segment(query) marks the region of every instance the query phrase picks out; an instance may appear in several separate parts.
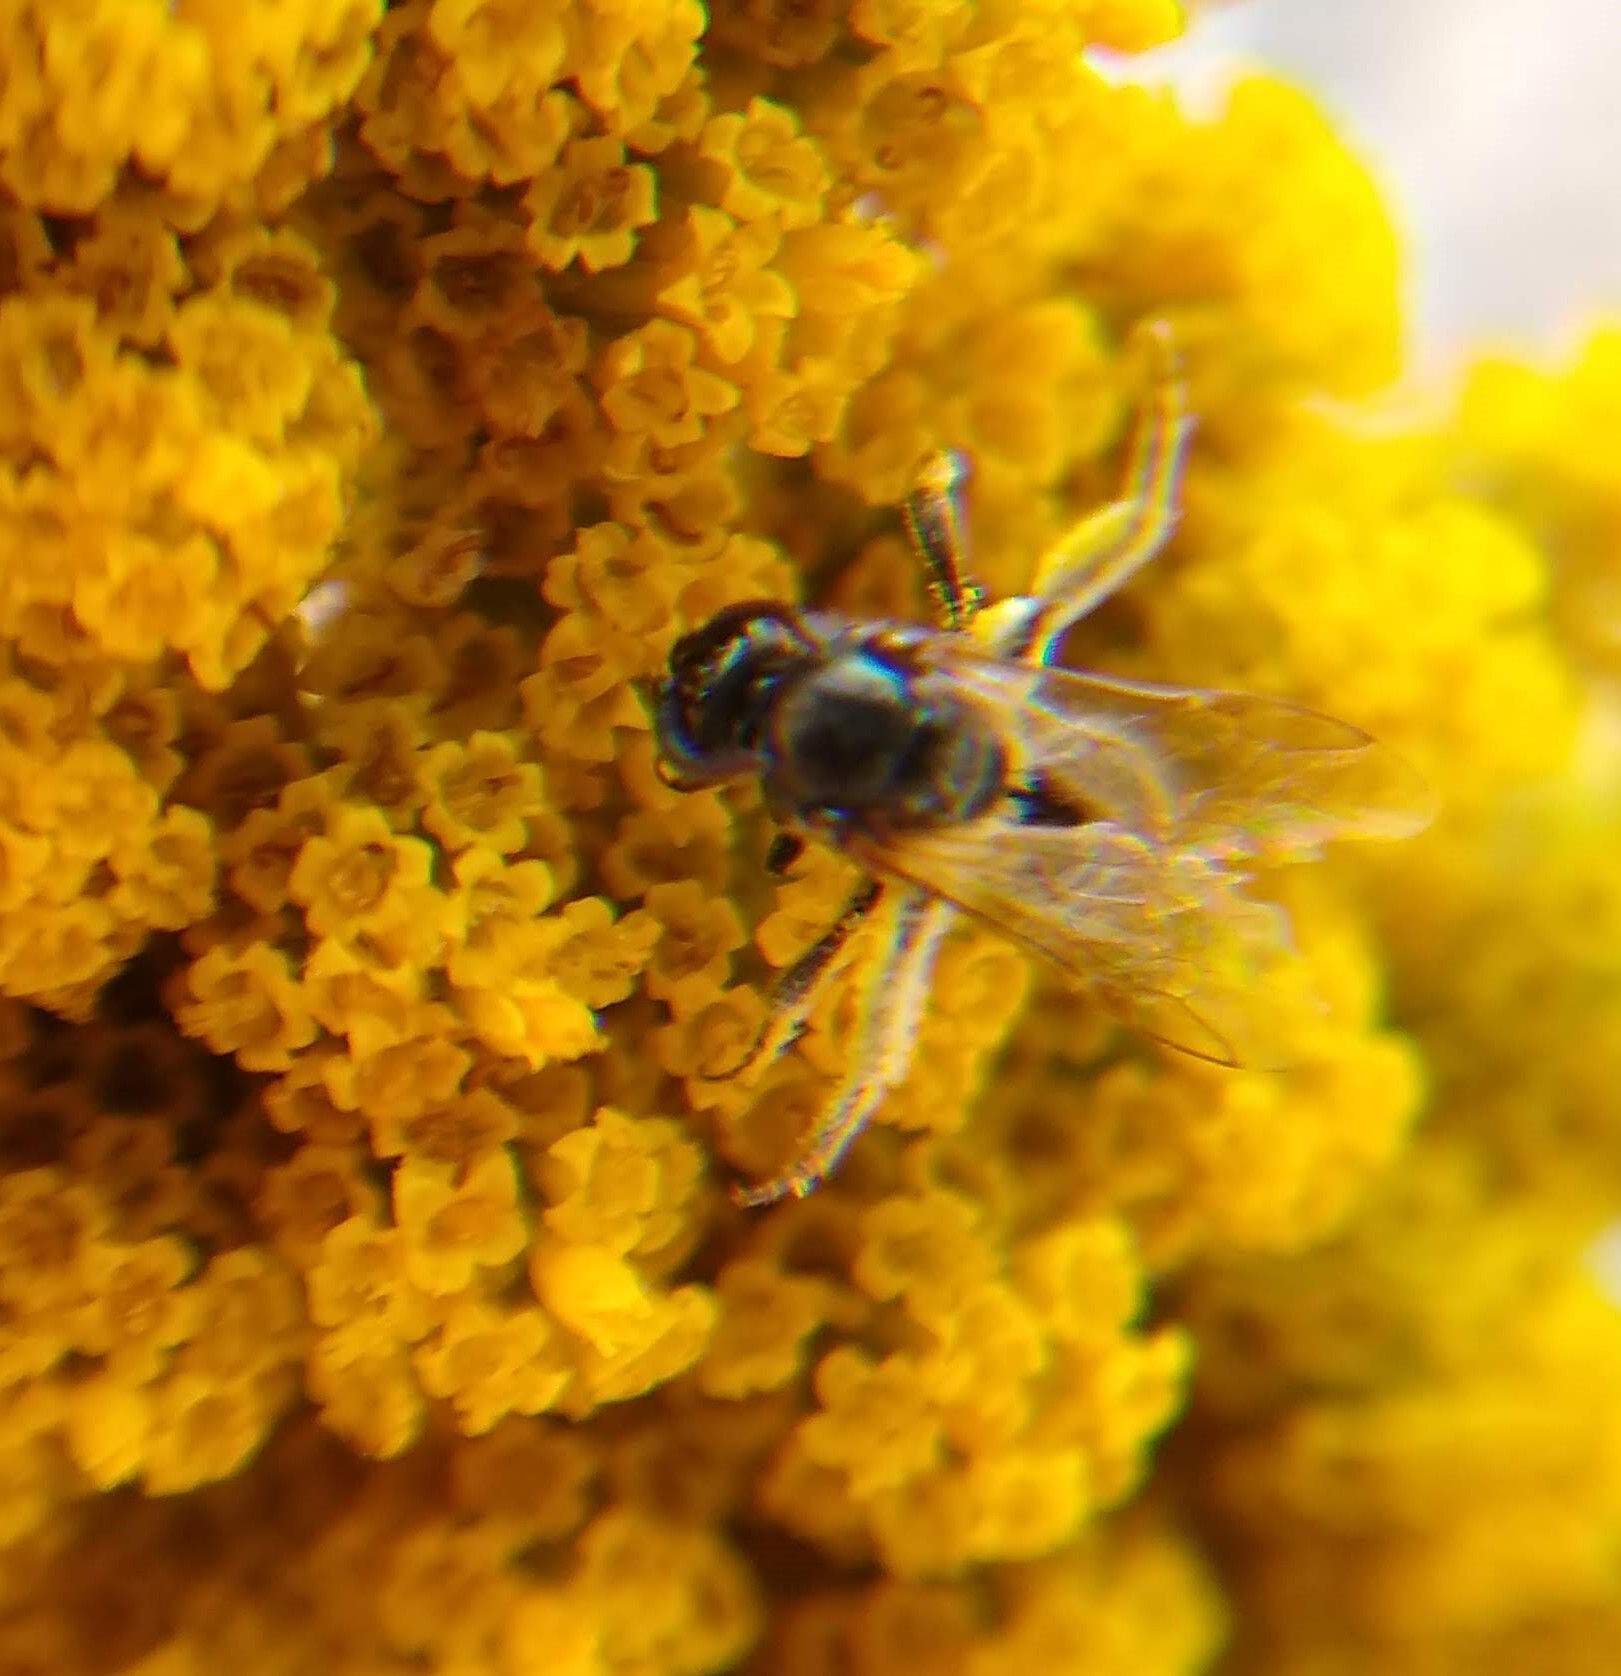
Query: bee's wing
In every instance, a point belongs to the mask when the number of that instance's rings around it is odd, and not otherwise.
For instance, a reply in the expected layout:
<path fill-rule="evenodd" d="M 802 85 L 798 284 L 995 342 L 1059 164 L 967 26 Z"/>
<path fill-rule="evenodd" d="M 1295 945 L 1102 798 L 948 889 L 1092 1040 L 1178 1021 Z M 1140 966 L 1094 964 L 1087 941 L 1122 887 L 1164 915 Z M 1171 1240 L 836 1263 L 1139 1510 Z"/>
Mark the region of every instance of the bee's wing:
<path fill-rule="evenodd" d="M 958 647 L 944 635 L 929 644 L 931 660 L 944 676 L 998 711 L 1057 801 L 1210 855 L 1275 856 L 1304 851 L 1337 837 L 1396 838 L 1415 834 L 1434 817 L 1434 798 L 1422 779 L 1400 756 L 1356 727 L 1283 700 L 1217 690 L 1164 686 L 992 659 Z"/>
<path fill-rule="evenodd" d="M 1261 1069 L 1285 1067 L 1307 1056 L 1307 1040 L 1323 1015 L 1308 969 L 1294 949 L 1283 910 L 1243 894 L 1242 879 L 1209 855 L 1161 846 L 1105 821 L 1077 827 L 1033 827 L 993 814 L 970 823 L 851 842 L 851 853 L 873 870 L 898 875 L 946 899 L 1046 957 L 1135 1027 L 1176 1048 L 1216 1063 Z"/>

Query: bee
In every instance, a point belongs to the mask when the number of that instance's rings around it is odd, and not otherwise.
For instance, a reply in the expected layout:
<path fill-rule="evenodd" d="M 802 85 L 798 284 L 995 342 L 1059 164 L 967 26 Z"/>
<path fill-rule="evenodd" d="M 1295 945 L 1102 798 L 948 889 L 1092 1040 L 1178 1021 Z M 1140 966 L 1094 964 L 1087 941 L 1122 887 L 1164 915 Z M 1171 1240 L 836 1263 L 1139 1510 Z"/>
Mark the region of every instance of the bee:
<path fill-rule="evenodd" d="M 761 601 L 730 605 L 675 644 L 653 702 L 661 774 L 684 791 L 753 777 L 781 830 L 766 865 L 781 877 L 809 840 L 823 842 L 857 862 L 865 876 L 834 925 L 780 980 L 764 1029 L 738 1071 L 770 1061 L 793 1044 L 857 928 L 886 915 L 883 951 L 866 977 L 854 1058 L 811 1135 L 786 1171 L 734 1195 L 750 1206 L 807 1194 L 829 1174 L 910 1064 L 936 958 L 951 927 L 965 914 L 1043 956 L 1119 1018 L 1161 1042 L 1220 1065 L 1287 1065 L 1298 1012 L 1268 1003 L 1307 984 L 1283 911 L 1244 892 L 1249 867 L 1312 852 L 1331 838 L 1402 838 L 1423 829 L 1433 814 L 1428 789 L 1400 758 L 1354 726 L 1277 699 L 1116 679 L 1057 666 L 1053 656 L 1066 632 L 1135 575 L 1161 549 L 1176 525 L 1179 483 L 1192 425 L 1171 333 L 1157 322 L 1143 330 L 1153 369 L 1120 497 L 1075 525 L 1040 562 L 1033 593 L 990 604 L 967 575 L 960 503 L 963 463 L 949 452 L 931 459 L 906 505 L 906 523 L 941 617 L 937 628 Z"/>

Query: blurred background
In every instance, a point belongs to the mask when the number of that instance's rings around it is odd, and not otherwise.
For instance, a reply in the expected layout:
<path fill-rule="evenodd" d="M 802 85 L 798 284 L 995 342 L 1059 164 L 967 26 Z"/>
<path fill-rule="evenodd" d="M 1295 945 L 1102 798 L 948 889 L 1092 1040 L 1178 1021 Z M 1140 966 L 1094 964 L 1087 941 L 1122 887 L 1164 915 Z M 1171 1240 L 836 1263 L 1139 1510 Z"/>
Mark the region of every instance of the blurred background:
<path fill-rule="evenodd" d="M 1193 97 L 1214 96 L 1225 82 L 1256 63 L 1272 66 L 1310 86 L 1380 173 L 1406 227 L 1412 259 L 1409 278 L 1414 359 L 1420 371 L 1443 369 L 1470 347 L 1510 347 L 1539 361 L 1567 352 L 1601 311 L 1621 306 L 1621 5 L 1611 0 L 1369 0 L 1241 0 L 1204 6 L 1190 39 L 1142 62 L 1143 80 L 1172 78 Z"/>

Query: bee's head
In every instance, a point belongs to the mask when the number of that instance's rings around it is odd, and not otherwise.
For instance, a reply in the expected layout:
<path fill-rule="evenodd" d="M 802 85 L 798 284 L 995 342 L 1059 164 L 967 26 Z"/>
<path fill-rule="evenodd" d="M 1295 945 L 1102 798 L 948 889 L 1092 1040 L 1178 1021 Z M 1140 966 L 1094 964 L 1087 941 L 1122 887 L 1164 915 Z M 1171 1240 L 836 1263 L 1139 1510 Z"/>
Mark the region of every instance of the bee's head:
<path fill-rule="evenodd" d="M 679 789 L 697 789 L 760 772 L 765 766 L 765 732 L 774 693 L 785 676 L 807 669 L 819 653 L 819 645 L 789 608 L 769 602 L 748 602 L 725 607 L 700 628 L 678 640 L 671 651 L 667 675 L 656 689 L 654 725 L 662 776 Z"/>

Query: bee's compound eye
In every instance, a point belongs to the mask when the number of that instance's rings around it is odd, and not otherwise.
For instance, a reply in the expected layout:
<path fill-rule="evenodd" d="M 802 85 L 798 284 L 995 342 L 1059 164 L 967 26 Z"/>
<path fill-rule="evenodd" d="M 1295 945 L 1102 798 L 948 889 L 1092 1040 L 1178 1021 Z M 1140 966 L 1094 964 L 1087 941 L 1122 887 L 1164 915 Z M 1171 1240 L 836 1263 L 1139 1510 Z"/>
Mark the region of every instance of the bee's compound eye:
<path fill-rule="evenodd" d="M 665 773 L 675 775 L 667 784 L 711 785 L 759 771 L 766 720 L 780 676 L 814 655 L 815 643 L 787 608 L 767 601 L 729 606 L 675 644 L 656 716 L 656 733 Z"/>

